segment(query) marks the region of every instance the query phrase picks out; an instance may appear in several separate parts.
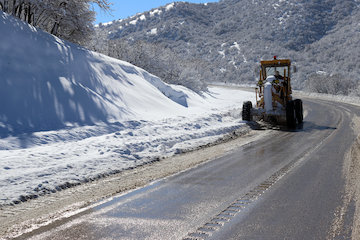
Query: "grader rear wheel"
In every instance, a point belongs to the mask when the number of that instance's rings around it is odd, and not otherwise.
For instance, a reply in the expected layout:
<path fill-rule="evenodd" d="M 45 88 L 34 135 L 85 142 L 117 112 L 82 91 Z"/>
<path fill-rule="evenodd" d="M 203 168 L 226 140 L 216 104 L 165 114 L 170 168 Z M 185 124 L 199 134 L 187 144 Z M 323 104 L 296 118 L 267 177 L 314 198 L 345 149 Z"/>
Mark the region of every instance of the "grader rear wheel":
<path fill-rule="evenodd" d="M 296 118 L 299 124 L 303 123 L 303 107 L 302 100 L 298 99 L 297 99 L 295 100 L 294 101 L 294 105 Z"/>
<path fill-rule="evenodd" d="M 294 101 L 291 100 L 287 102 L 286 107 L 286 122 L 288 127 L 290 128 L 294 128 L 296 127 L 296 123 L 295 106 Z"/>
<path fill-rule="evenodd" d="M 252 107 L 252 102 L 250 101 L 248 101 L 243 103 L 242 114 L 242 119 L 245 121 L 252 121 L 252 117 L 251 113 Z"/>

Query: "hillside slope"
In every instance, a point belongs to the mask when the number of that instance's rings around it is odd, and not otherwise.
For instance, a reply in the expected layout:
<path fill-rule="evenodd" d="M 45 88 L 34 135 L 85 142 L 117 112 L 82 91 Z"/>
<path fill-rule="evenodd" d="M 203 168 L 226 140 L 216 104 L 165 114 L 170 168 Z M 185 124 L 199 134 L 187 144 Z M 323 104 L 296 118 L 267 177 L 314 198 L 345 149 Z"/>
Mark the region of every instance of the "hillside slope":
<path fill-rule="evenodd" d="M 0 91 L 0 135 L 5 136 L 9 134 L 56 129 L 70 125 L 90 125 L 99 122 L 108 122 L 132 119 L 140 115 L 143 119 L 161 117 L 181 112 L 188 106 L 187 99 L 191 96 L 199 101 L 200 97 L 185 89 L 177 90 L 163 82 L 158 78 L 139 68 L 125 62 L 92 52 L 73 44 L 64 41 L 32 27 L 10 16 L 0 12 L 0 23 L 1 40 L 0 49 L 0 82 L 1 86 Z"/>
<path fill-rule="evenodd" d="M 256 94 L 231 88 L 209 87 L 209 91 L 201 96 L 182 86 L 170 85 L 164 83 L 157 77 L 131 64 L 102 55 L 68 43 L 32 27 L 8 15 L 0 13 L 0 31 L 1 35 L 0 52 L 0 98 L 1 102 L 0 113 L 0 208 L 5 205 L 18 204 L 25 201 L 114 174 L 165 158 L 172 155 L 220 142 L 248 132 L 250 128 L 241 120 L 241 108 L 243 101 L 254 100 Z"/>
<path fill-rule="evenodd" d="M 171 59 L 177 58 L 179 63 L 186 61 L 189 66 L 182 66 L 184 72 L 196 68 L 200 68 L 197 72 L 204 81 L 252 82 L 254 78 L 254 67 L 259 60 L 271 58 L 275 55 L 292 58 L 302 72 L 295 75 L 295 86 L 301 87 L 310 74 L 322 70 L 331 73 L 335 72 L 333 65 L 339 62 L 336 55 L 346 56 L 346 52 L 357 51 L 356 44 L 359 38 L 359 26 L 354 23 L 359 22 L 360 2 L 356 0 L 328 0 L 324 1 L 306 0 L 271 0 L 267 1 L 253 0 L 223 0 L 218 3 L 194 4 L 179 2 L 143 13 L 130 18 L 100 25 L 97 29 L 97 44 L 92 43 L 91 48 L 113 56 L 130 60 L 134 63 L 148 70 L 152 69 L 166 81 L 172 81 L 169 74 L 162 76 L 160 70 L 156 70 L 153 65 L 158 66 L 167 60 L 156 59 L 152 63 L 139 61 L 134 57 L 124 53 L 123 49 L 137 48 L 151 56 L 153 49 L 162 48 Z M 359 69 L 354 67 L 350 73 L 347 65 L 354 60 L 359 63 L 359 55 L 353 54 L 351 60 L 344 58 L 344 62 L 336 67 L 336 73 L 359 80 Z M 352 38 L 344 42 L 344 35 Z M 129 50 L 134 56 L 137 52 Z M 354 22 L 351 28 L 349 22 Z M 313 58 L 319 60 L 313 63 Z M 171 56 L 170 51 L 176 56 Z"/>

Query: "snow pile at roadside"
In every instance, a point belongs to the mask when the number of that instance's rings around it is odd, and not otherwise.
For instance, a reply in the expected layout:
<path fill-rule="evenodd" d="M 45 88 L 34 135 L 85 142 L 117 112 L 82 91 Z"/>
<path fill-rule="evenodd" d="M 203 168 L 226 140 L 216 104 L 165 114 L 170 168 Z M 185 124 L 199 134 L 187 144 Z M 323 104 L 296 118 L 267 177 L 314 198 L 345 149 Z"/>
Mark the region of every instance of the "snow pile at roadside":
<path fill-rule="evenodd" d="M 86 50 L 76 45 L 64 41 L 34 28 L 8 15 L 0 13 L 0 22 L 1 41 L 0 48 L 0 82 L 1 86 L 0 91 L 0 136 L 40 130 L 49 130 L 58 129 L 71 124 L 89 125 L 99 122 L 109 122 L 121 120 L 127 120 L 139 117 L 152 119 L 165 117 L 184 112 L 189 97 L 201 101 L 200 97 L 185 89 L 176 90 L 149 73 L 128 63 Z"/>
<path fill-rule="evenodd" d="M 329 100 L 330 101 L 346 103 L 355 105 L 360 106 L 360 97 L 356 96 L 338 95 L 334 95 L 322 93 L 309 92 L 299 91 L 294 91 L 294 93 L 300 96 L 305 97 L 309 97 L 313 99 Z"/>
<path fill-rule="evenodd" d="M 144 164 L 216 141 L 233 132 L 246 131 L 245 124 L 241 119 L 240 109 L 243 101 L 254 100 L 254 93 L 219 87 L 212 87 L 202 97 L 184 87 L 165 84 L 160 79 L 133 65 L 92 52 L 47 34 L 0 12 L 0 31 L 2 35 L 0 62 L 0 98 L 2 103 L 0 109 L 0 205 L 15 203 L 56 191 L 130 168 Z"/>
<path fill-rule="evenodd" d="M 249 130 L 241 119 L 241 111 L 239 107 L 245 101 L 254 97 L 254 93 L 216 87 L 212 87 L 200 106 L 188 107 L 188 116 L 175 116 L 158 120 L 144 120 L 140 118 L 129 121 L 121 121 L 110 124 L 103 124 L 70 128 L 56 131 L 48 131 L 38 132 L 0 139 L 0 148 L 9 150 L 0 150 L 0 205 L 15 203 L 40 196 L 52 192 L 59 191 L 68 187 L 86 182 L 144 164 L 191 149 L 214 142 L 222 138 L 227 134 L 235 132 L 239 133 Z"/>

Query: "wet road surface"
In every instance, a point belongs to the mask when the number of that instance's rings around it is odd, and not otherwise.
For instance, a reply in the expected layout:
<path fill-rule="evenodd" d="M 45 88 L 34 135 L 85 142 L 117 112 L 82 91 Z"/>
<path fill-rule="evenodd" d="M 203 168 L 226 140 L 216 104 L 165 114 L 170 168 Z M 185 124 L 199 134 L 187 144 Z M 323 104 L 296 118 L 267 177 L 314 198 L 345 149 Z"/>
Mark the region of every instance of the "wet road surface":
<path fill-rule="evenodd" d="M 360 115 L 360 108 L 348 105 L 317 100 L 306 100 L 303 105 L 307 113 L 303 126 L 295 130 L 280 129 L 260 140 L 243 146 L 227 155 L 201 165 L 195 168 L 155 182 L 148 186 L 114 198 L 80 214 L 39 229 L 18 239 L 48 239 L 324 239 L 328 238 L 337 208 L 342 205 L 345 180 L 342 172 L 344 157 L 356 137 L 351 127 L 353 114 Z M 350 239 L 353 211 L 347 211 L 347 222 L 338 239 Z"/>

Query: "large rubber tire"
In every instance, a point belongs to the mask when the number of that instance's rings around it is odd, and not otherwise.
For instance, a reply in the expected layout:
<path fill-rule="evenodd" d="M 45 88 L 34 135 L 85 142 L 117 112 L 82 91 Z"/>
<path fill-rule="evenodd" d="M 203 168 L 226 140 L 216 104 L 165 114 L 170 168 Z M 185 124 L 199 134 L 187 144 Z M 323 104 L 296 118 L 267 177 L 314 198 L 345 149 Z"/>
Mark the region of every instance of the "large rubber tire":
<path fill-rule="evenodd" d="M 297 121 L 299 124 L 303 123 L 303 107 L 302 100 L 298 99 L 295 99 L 294 102 L 295 113 Z"/>
<path fill-rule="evenodd" d="M 292 101 L 288 101 L 286 105 L 286 122 L 288 127 L 291 128 L 295 128 L 296 126 L 296 121 L 295 110 L 294 101 L 290 100 Z"/>
<path fill-rule="evenodd" d="M 242 114 L 242 119 L 245 121 L 252 121 L 252 116 L 251 112 L 252 108 L 252 102 L 250 101 L 248 101 L 243 103 Z"/>

